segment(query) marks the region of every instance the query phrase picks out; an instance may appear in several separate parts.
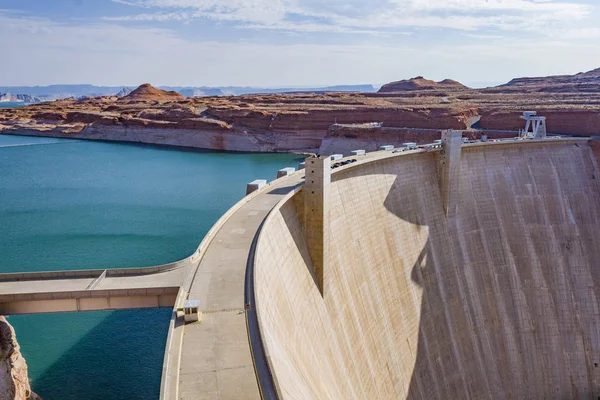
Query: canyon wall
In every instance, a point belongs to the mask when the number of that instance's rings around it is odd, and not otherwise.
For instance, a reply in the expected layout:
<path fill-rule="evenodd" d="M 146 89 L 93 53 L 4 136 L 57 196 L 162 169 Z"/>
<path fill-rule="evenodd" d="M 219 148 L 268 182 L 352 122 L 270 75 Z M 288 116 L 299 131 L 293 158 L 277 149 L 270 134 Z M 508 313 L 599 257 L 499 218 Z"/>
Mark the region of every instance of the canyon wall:
<path fill-rule="evenodd" d="M 519 118 L 525 110 L 533 110 L 548 118 L 548 133 L 584 135 L 600 135 L 600 94 L 586 93 L 555 93 L 551 95 L 537 92 L 502 92 L 513 86 L 488 90 L 471 90 L 451 81 L 433 82 L 420 79 L 407 82 L 420 90 L 374 93 L 307 93 L 195 98 L 189 99 L 144 84 L 126 97 L 107 96 L 83 99 L 68 99 L 0 111 L 0 133 L 13 134 L 138 142 L 221 150 L 264 152 L 309 151 L 324 153 L 344 153 L 356 148 L 374 149 L 383 144 L 398 144 L 404 142 L 430 143 L 440 137 L 438 131 L 451 129 L 464 131 L 466 136 L 477 138 L 484 133 L 491 137 L 516 136 L 516 132 L 525 127 L 525 122 Z M 332 126 L 373 123 L 382 123 L 383 129 L 347 128 L 332 130 Z M 426 89 L 433 84 L 445 87 L 443 91 Z M 475 125 L 479 130 L 470 130 Z"/>
<path fill-rule="evenodd" d="M 14 329 L 4 317 L 0 315 L 0 399 L 5 400 L 41 400 L 36 394 L 32 392 L 30 387 L 27 370 L 27 366 L 25 360 L 20 352 L 20 347 L 17 341 Z"/>
<path fill-rule="evenodd" d="M 476 109 L 466 108 L 456 111 L 434 106 L 417 108 L 366 107 L 329 109 L 319 103 L 320 109 L 316 107 L 314 109 L 294 111 L 276 111 L 223 108 L 215 108 L 209 107 L 205 113 L 210 116 L 234 125 L 263 130 L 283 131 L 294 132 L 301 135 L 303 131 L 320 131 L 325 133 L 330 126 L 337 122 L 345 124 L 372 122 L 382 122 L 387 126 L 394 126 L 435 129 L 466 129 L 468 120 L 477 114 Z"/>

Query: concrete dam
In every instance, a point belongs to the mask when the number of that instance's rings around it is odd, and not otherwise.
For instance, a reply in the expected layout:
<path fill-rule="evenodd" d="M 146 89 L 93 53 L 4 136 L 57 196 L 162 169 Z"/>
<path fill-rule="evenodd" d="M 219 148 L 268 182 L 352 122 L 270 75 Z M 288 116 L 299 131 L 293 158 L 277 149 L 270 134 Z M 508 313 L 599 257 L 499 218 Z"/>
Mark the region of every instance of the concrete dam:
<path fill-rule="evenodd" d="M 445 132 L 441 144 L 373 152 L 333 162 L 329 157 L 308 157 L 305 169 L 285 175 L 247 195 L 222 216 L 190 257 L 168 265 L 126 270 L 48 272 L 0 274 L 0 311 L 6 314 L 150 307 L 173 307 L 164 357 L 160 399 L 199 399 L 333 400 L 360 399 L 600 399 L 600 172 L 597 159 L 600 145 L 589 139 L 559 138 L 463 142 L 459 132 Z"/>
<path fill-rule="evenodd" d="M 322 184 L 325 211 L 315 211 L 310 201 L 308 160 L 305 188 L 291 192 L 271 212 L 262 225 L 254 257 L 254 280 L 258 321 L 275 391 L 280 399 L 429 399 L 436 398 L 487 399 L 600 399 L 600 172 L 587 140 L 548 139 L 541 141 L 513 141 L 464 145 L 444 179 L 443 152 L 412 152 L 343 167 Z M 307 227 L 314 230 L 314 217 L 322 221 L 324 249 L 314 248 Z"/>

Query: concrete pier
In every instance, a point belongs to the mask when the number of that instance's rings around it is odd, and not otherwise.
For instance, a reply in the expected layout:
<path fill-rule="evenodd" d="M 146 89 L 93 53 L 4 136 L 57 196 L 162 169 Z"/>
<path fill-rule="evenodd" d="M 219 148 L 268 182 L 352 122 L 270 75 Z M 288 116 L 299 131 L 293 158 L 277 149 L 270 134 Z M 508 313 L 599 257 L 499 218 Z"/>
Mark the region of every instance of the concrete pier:
<path fill-rule="evenodd" d="M 278 169 L 277 178 L 293 174 L 296 171 L 295 168 L 291 167 L 287 167 L 279 170 Z"/>
<path fill-rule="evenodd" d="M 267 184 L 267 181 L 263 179 L 257 179 L 247 184 L 246 192 L 246 196 L 253 192 L 262 188 Z"/>

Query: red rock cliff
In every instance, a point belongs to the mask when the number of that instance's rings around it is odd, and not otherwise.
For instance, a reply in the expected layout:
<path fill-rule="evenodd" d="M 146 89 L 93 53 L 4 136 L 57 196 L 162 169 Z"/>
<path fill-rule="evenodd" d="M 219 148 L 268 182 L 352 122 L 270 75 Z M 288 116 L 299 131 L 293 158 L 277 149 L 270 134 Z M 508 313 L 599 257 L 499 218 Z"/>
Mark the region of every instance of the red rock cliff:
<path fill-rule="evenodd" d="M 20 352 L 20 347 L 16 339 L 15 332 L 13 328 L 3 316 L 0 316 L 0 399 L 5 400 L 41 400 L 36 394 L 32 392 L 29 382 L 26 362 Z"/>

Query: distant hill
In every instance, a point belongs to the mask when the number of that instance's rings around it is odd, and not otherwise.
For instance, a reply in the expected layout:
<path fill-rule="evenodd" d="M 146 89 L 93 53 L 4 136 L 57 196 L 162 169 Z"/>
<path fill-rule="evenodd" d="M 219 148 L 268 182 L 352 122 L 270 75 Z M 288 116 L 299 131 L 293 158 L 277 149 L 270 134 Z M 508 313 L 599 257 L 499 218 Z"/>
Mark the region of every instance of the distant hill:
<path fill-rule="evenodd" d="M 448 79 L 438 82 L 426 79 L 420 76 L 414 78 L 387 83 L 379 89 L 378 93 L 405 92 L 427 90 L 450 91 L 462 91 L 467 90 L 485 93 L 526 93 L 530 92 L 563 93 L 575 93 L 579 92 L 588 93 L 600 93 L 600 68 L 586 72 L 582 72 L 574 75 L 562 75 L 542 77 L 528 77 L 516 78 L 505 84 L 497 86 L 480 89 L 471 89 L 464 85 L 454 80 Z"/>
<path fill-rule="evenodd" d="M 188 87 L 160 86 L 157 88 L 169 91 L 175 91 L 186 97 L 216 96 L 294 92 L 371 92 L 377 91 L 372 85 L 367 84 L 365 85 L 343 85 L 322 87 L 300 88 L 289 87 L 275 88 L 245 87 L 238 86 L 216 87 L 209 87 L 205 86 L 197 87 Z M 137 85 L 119 86 L 97 86 L 86 84 L 78 85 L 60 85 L 38 86 L 0 86 L 0 93 L 14 93 L 25 94 L 37 97 L 43 100 L 53 100 L 57 99 L 120 95 L 123 88 L 130 87 L 134 87 Z"/>
<path fill-rule="evenodd" d="M 122 89 L 117 93 L 116 92 L 116 96 L 121 97 L 123 97 L 129 95 L 132 91 L 132 89 L 125 87 Z"/>
<path fill-rule="evenodd" d="M 291 87 L 285 88 L 232 88 L 237 89 L 235 94 L 259 94 L 282 93 L 292 93 L 297 92 L 308 93 L 312 92 L 316 93 L 331 92 L 376 92 L 375 88 L 371 85 L 367 84 L 368 85 L 341 85 L 321 87 L 303 88 L 295 88 Z M 223 88 L 226 90 L 229 88 Z"/>
<path fill-rule="evenodd" d="M 43 101 L 39 98 L 26 94 L 21 94 L 1 93 L 0 91 L 0 102 L 12 102 L 35 103 Z"/>
<path fill-rule="evenodd" d="M 140 86 L 134 90 L 126 96 L 122 97 L 119 101 L 172 101 L 183 100 L 184 96 L 174 91 L 167 91 L 153 87 L 150 83 L 145 83 Z"/>
<path fill-rule="evenodd" d="M 416 77 L 406 80 L 397 81 L 386 84 L 381 87 L 378 92 L 382 93 L 387 92 L 402 92 L 407 91 L 430 90 L 464 90 L 469 88 L 454 80 L 448 79 L 438 82 L 426 79 L 421 76 Z"/>
<path fill-rule="evenodd" d="M 41 98 L 45 100 L 52 100 L 71 97 L 78 98 L 84 96 L 97 96 L 114 95 L 123 88 L 123 86 L 115 87 L 107 87 L 82 84 L 84 85 L 61 85 L 39 86 L 4 86 L 0 87 L 0 93 L 4 92 L 24 94 Z"/>
<path fill-rule="evenodd" d="M 304 88 L 298 87 L 285 87 L 271 88 L 249 87 L 235 86 L 213 87 L 185 87 L 159 86 L 163 89 L 176 91 L 187 97 L 210 96 L 226 96 L 235 95 L 258 94 L 301 92 L 312 92 L 316 93 L 329 92 L 375 92 L 373 85 L 367 84 L 361 85 L 343 85 L 319 87 L 308 87 Z"/>
<path fill-rule="evenodd" d="M 186 97 L 194 97 L 215 96 L 223 96 L 225 95 L 221 89 L 217 88 L 174 88 L 162 87 L 163 89 L 168 90 L 172 90 L 177 92 Z"/>
<path fill-rule="evenodd" d="M 600 92 L 600 68 L 594 70 L 573 75 L 562 75 L 543 77 L 533 77 L 517 78 L 512 80 L 506 84 L 496 87 L 496 89 L 507 89 L 515 91 L 558 92 Z"/>

